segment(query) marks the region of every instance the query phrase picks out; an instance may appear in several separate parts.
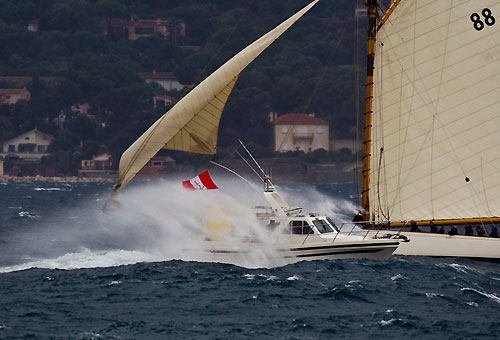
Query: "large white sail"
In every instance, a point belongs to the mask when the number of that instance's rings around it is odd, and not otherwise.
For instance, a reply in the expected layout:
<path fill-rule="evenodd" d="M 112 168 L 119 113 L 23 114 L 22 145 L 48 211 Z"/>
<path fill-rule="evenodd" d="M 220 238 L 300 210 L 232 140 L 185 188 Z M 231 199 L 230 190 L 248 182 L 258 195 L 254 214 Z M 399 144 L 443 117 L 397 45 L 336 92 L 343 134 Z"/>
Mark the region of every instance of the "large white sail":
<path fill-rule="evenodd" d="M 303 15 L 319 1 L 315 0 L 271 31 L 266 34 L 237 54 L 208 77 L 184 97 L 171 109 L 159 119 L 124 152 L 120 160 L 119 171 L 119 179 L 114 189 L 115 192 L 123 189 L 144 165 L 162 148 L 204 154 L 215 154 L 219 123 L 223 109 L 241 71 Z"/>
<path fill-rule="evenodd" d="M 373 116 L 370 181 L 370 211 L 377 221 L 387 220 L 396 221 L 410 220 L 483 218 L 500 215 L 500 1 L 434 0 L 406 0 L 399 3 L 377 33 L 375 53 Z"/>

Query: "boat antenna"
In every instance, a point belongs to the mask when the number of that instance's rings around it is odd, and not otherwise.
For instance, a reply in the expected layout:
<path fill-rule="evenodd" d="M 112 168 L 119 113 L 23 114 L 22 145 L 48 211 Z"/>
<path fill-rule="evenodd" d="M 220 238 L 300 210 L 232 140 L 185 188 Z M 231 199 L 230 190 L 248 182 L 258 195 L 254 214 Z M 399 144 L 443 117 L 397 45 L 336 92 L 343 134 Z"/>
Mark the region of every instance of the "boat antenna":
<path fill-rule="evenodd" d="M 221 164 L 214 161 L 210 161 L 210 163 L 220 167 L 230 172 L 238 177 L 244 181 L 251 187 L 255 190 L 260 194 L 260 190 L 258 189 L 250 182 L 242 176 L 233 170 Z"/>
<path fill-rule="evenodd" d="M 261 178 L 264 183 L 264 191 L 267 192 L 272 192 L 275 190 L 274 186 L 271 181 L 271 176 L 267 175 L 265 172 L 250 152 L 246 147 L 241 140 L 238 140 L 239 142 L 247 153 L 252 159 L 256 165 L 262 173 L 262 177 Z M 253 168 L 253 167 L 248 164 L 248 161 L 247 163 L 254 172 L 260 177 Z"/>
<path fill-rule="evenodd" d="M 257 176 L 260 180 L 264 181 L 263 179 L 257 172 L 248 162 L 239 152 L 237 149 L 236 152 L 239 156 L 248 166 L 248 167 L 252 169 L 252 170 Z"/>
<path fill-rule="evenodd" d="M 250 152 L 246 147 L 242 141 L 240 140 L 238 140 L 239 142 L 247 153 L 251 158 L 262 173 L 264 176 L 265 174 L 265 172 L 264 171 L 258 163 Z"/>

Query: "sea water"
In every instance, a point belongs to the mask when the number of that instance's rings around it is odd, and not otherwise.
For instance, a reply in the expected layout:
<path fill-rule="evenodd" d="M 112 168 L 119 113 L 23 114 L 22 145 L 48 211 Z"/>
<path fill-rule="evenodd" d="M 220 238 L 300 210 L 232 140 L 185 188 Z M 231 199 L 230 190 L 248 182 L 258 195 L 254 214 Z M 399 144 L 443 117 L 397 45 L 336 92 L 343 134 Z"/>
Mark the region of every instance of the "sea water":
<path fill-rule="evenodd" d="M 218 193 L 183 192 L 177 183 L 140 184 L 125 191 L 117 209 L 104 213 L 102 208 L 109 197 L 112 184 L 84 183 L 0 183 L 0 339 L 192 339 L 332 339 L 399 338 L 456 339 L 497 338 L 500 331 L 500 267 L 498 263 L 467 259 L 394 256 L 383 261 L 363 260 L 307 261 L 280 267 L 269 267 L 260 256 L 249 266 L 192 261 L 193 254 L 185 252 L 186 246 L 196 247 L 196 236 L 203 232 L 201 220 L 215 205 L 230 215 L 231 222 L 239 222 L 245 232 L 254 232 L 249 204 L 260 204 L 258 192 L 227 182 Z M 355 211 L 351 188 L 339 185 L 317 188 L 305 185 L 289 185 L 278 188 L 290 204 L 305 206 L 307 210 L 328 214 L 336 221 L 348 220 Z"/>

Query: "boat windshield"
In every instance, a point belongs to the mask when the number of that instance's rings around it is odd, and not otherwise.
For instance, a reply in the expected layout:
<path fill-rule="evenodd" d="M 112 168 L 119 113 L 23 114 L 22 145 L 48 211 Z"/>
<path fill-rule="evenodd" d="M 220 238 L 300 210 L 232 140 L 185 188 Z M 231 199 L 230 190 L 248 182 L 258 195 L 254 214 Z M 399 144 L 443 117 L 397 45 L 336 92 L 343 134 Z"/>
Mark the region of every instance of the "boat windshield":
<path fill-rule="evenodd" d="M 336 232 L 340 232 L 339 228 L 336 225 L 329 217 L 326 217 L 326 219 L 330 225 Z"/>
<path fill-rule="evenodd" d="M 322 219 L 317 219 L 313 220 L 313 223 L 320 233 L 325 233 L 334 232 L 333 228 L 330 226 L 328 222 Z"/>

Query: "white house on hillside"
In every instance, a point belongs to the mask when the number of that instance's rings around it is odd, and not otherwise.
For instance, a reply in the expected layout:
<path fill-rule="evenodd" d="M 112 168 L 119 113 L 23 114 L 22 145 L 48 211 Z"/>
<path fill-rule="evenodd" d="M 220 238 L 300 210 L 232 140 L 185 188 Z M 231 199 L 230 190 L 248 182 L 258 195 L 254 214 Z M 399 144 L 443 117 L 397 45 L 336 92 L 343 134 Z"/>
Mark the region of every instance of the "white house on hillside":
<path fill-rule="evenodd" d="M 18 89 L 17 88 L 13 89 L 6 88 L 2 88 L 1 90 L 0 88 L 0 103 L 3 104 L 14 104 L 21 100 L 29 101 L 30 99 L 30 93 L 26 88 Z"/>
<path fill-rule="evenodd" d="M 7 155 L 10 157 L 17 157 L 27 159 L 39 160 L 44 156 L 49 156 L 48 148 L 52 141 L 53 137 L 40 131 L 35 128 L 34 129 L 7 141 L 4 142 L 1 149 L 0 156 L 6 157 Z"/>
<path fill-rule="evenodd" d="M 144 72 L 138 73 L 139 77 L 143 78 L 147 84 L 153 82 L 159 84 L 162 88 L 168 91 L 173 89 L 177 90 L 181 90 L 186 87 L 177 80 L 172 72 L 157 72 L 154 70 L 153 72 L 149 73 Z"/>
<path fill-rule="evenodd" d="M 314 114 L 301 114 L 287 113 L 273 120 L 275 136 L 275 151 L 283 152 L 292 151 L 299 151 L 310 152 L 319 149 L 323 149 L 329 152 L 329 126 L 327 121 L 314 117 Z"/>

